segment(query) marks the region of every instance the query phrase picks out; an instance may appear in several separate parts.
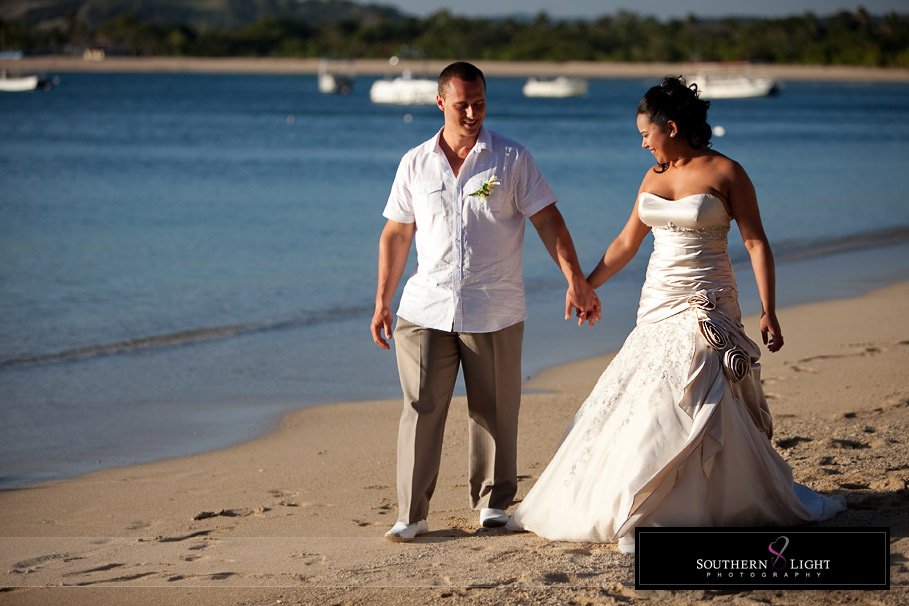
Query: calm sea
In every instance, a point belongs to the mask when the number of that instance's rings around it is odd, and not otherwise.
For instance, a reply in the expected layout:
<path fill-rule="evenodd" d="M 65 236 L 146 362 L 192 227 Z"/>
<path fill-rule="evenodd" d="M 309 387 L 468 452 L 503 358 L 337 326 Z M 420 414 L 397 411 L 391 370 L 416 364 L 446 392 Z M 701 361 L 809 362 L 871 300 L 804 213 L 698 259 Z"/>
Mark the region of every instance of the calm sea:
<path fill-rule="evenodd" d="M 374 348 L 367 330 L 374 298 L 377 237 L 383 224 L 381 213 L 400 155 L 436 132 L 442 118 L 435 107 L 385 108 L 368 101 L 369 78 L 359 78 L 350 97 L 320 96 L 314 77 L 128 74 L 108 75 L 70 74 L 52 92 L 0 95 L 0 487 L 14 487 L 97 469 L 207 450 L 244 440 L 268 430 L 282 412 L 320 402 L 396 397 L 400 394 L 392 354 Z M 714 147 L 743 162 L 757 187 L 765 224 L 779 260 L 781 304 L 842 296 L 908 277 L 909 191 L 909 84 L 786 83 L 780 96 L 760 100 L 713 102 L 710 122 L 726 129 Z M 651 155 L 641 150 L 634 123 L 636 102 L 651 82 L 640 80 L 593 80 L 586 99 L 534 100 L 521 96 L 522 80 L 492 78 L 489 83 L 489 126 L 528 145 L 557 194 L 586 270 L 624 223 Z M 642 251 L 626 272 L 600 291 L 606 302 L 607 322 L 591 332 L 562 321 L 563 280 L 530 228 L 525 256 L 529 311 L 525 349 L 525 375 L 552 364 L 615 350 L 631 326 L 647 255 Z M 738 266 L 745 312 L 758 308 L 747 263 Z M 731 253 L 738 262 L 747 260 L 737 233 L 731 233 Z"/>

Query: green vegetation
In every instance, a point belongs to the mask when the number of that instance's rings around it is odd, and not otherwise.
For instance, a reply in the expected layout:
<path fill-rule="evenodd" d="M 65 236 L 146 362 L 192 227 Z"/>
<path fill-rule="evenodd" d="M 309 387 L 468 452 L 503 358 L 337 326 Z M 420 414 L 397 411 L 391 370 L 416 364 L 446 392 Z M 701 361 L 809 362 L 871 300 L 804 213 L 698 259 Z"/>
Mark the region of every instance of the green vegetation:
<path fill-rule="evenodd" d="M 63 0 L 57 1 L 7 0 L 0 9 L 0 43 L 4 49 L 22 49 L 30 53 L 74 53 L 88 47 L 104 47 L 109 54 L 139 55 L 297 57 L 339 56 L 358 58 L 386 58 L 406 47 L 420 57 L 445 59 L 457 57 L 480 60 L 701 61 L 731 61 L 909 67 L 909 14 L 873 16 L 862 9 L 823 17 L 812 14 L 772 19 L 701 19 L 694 16 L 665 21 L 624 12 L 591 20 L 555 20 L 542 13 L 533 18 L 474 19 L 457 16 L 444 10 L 421 19 L 404 15 L 390 7 L 357 4 L 344 0 L 185 0 L 160 0 L 137 3 L 126 0 Z"/>

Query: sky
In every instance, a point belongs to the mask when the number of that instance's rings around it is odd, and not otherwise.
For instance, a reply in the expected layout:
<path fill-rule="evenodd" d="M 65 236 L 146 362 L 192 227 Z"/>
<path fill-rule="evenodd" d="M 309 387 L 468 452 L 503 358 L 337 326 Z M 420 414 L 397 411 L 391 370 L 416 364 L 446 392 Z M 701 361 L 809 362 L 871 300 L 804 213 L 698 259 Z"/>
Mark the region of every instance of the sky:
<path fill-rule="evenodd" d="M 810 11 L 819 16 L 826 16 L 842 10 L 852 11 L 863 6 L 869 13 L 877 15 L 895 12 L 909 15 L 909 0 L 865 0 L 861 2 L 852 2 L 845 0 L 596 0 L 461 0 L 457 2 L 442 0 L 371 0 L 372 3 L 395 6 L 405 13 L 422 17 L 445 8 L 456 15 L 472 17 L 486 17 L 518 14 L 531 15 L 544 11 L 552 17 L 561 18 L 588 18 L 614 14 L 623 9 L 637 14 L 654 16 L 661 20 L 686 17 L 690 14 L 706 18 L 730 16 L 774 17 L 803 14 Z"/>

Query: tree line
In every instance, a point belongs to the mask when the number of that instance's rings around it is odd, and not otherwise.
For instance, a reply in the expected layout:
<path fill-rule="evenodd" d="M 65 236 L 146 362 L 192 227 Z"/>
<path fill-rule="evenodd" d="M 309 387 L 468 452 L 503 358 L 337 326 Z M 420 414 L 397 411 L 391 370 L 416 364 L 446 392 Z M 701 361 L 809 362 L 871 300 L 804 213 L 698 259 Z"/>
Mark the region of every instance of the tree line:
<path fill-rule="evenodd" d="M 464 58 L 478 60 L 615 61 L 645 62 L 736 61 L 801 64 L 909 67 L 909 15 L 892 14 L 873 16 L 863 9 L 821 17 L 811 13 L 783 18 L 753 19 L 736 18 L 704 19 L 693 16 L 665 21 L 625 12 L 589 20 L 552 19 L 544 12 L 531 19 L 467 18 L 442 10 L 422 19 L 394 13 L 371 15 L 369 19 L 343 17 L 333 21 L 316 23 L 287 16 L 264 16 L 251 23 L 232 27 L 207 27 L 182 23 L 159 23 L 128 11 L 92 26 L 76 19 L 59 20 L 54 27 L 36 27 L 23 22 L 0 22 L 0 38 L 5 49 L 22 49 L 29 53 L 76 53 L 87 47 L 103 47 L 108 53 L 138 56 L 277 57 L 317 57 L 384 58 L 406 51 L 412 56 L 433 59 Z"/>

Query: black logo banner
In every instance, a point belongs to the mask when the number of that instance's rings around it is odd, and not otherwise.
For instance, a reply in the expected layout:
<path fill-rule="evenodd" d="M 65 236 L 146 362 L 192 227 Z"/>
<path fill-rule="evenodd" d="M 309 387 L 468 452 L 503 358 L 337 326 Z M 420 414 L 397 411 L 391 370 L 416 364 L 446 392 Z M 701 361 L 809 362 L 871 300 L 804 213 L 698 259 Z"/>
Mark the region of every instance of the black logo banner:
<path fill-rule="evenodd" d="M 635 589 L 862 589 L 877 590 L 890 589 L 889 551 L 889 528 L 699 528 L 637 527 L 635 535 Z"/>

